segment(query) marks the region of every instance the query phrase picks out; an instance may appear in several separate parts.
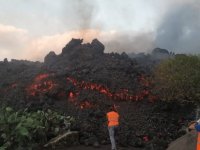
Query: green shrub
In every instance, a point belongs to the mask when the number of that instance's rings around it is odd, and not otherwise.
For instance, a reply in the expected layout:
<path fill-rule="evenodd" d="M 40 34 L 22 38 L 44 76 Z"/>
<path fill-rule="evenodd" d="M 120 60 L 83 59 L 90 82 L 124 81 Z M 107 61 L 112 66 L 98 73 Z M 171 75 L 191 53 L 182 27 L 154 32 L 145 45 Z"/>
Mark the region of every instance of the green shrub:
<path fill-rule="evenodd" d="M 70 124 L 75 120 L 71 117 L 67 116 L 65 116 L 57 112 L 53 111 L 49 109 L 47 111 L 43 111 L 39 110 L 36 112 L 30 112 L 26 109 L 19 111 L 15 111 L 11 108 L 9 107 L 5 107 L 7 108 L 1 108 L 0 111 L 0 150 L 9 149 L 30 149 L 35 148 L 45 143 L 51 138 L 56 136 L 61 132 L 64 130 L 69 130 L 70 128 Z"/>
<path fill-rule="evenodd" d="M 186 102 L 191 102 L 195 104 L 200 104 L 200 57 L 196 56 L 188 55 L 190 56 L 182 55 L 178 55 L 174 58 L 172 58 L 162 62 L 155 70 L 153 79 L 155 86 L 154 90 L 155 94 L 158 94 L 162 100 L 169 101 L 177 101 L 181 103 Z"/>

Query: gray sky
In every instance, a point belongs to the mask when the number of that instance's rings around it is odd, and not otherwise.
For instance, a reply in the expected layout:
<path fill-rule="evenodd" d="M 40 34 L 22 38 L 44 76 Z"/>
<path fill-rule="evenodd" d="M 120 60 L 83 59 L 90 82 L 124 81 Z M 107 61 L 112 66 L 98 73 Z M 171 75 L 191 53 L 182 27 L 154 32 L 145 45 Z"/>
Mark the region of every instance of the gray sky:
<path fill-rule="evenodd" d="M 112 0 L 0 0 L 0 61 L 4 58 L 10 58 L 36 60 L 42 60 L 47 53 L 52 50 L 59 54 L 67 42 L 72 38 L 84 38 L 84 42 L 90 42 L 93 38 L 97 38 L 106 45 L 106 52 L 116 51 L 114 52 L 142 52 L 149 51 L 156 47 L 166 48 L 177 53 L 200 53 L 200 2 L 196 0 Z"/>

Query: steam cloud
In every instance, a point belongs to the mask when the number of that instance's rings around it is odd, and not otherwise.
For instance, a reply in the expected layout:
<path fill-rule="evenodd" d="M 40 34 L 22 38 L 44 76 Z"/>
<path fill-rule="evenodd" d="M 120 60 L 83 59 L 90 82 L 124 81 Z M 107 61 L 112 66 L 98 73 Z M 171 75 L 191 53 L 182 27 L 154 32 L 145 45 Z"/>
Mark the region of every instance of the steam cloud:
<path fill-rule="evenodd" d="M 128 53 L 149 51 L 156 47 L 164 48 L 177 53 L 200 53 L 200 2 L 196 0 L 170 0 L 163 2 L 156 0 L 150 2 L 153 9 L 157 13 L 152 20 L 145 20 L 147 29 L 131 30 L 125 28 L 130 27 L 140 22 L 140 18 L 136 16 L 144 15 L 146 1 L 136 0 L 127 0 L 126 3 L 119 0 L 112 1 L 102 0 L 69 0 L 71 1 L 61 0 L 61 3 L 57 6 L 60 11 L 58 14 L 62 15 L 57 18 L 61 22 L 56 22 L 56 13 L 51 17 L 46 14 L 47 10 L 43 10 L 42 17 L 47 24 L 44 23 L 44 26 L 39 29 L 38 23 L 34 28 L 39 30 L 39 33 L 45 27 L 44 31 L 48 34 L 43 33 L 38 36 L 33 36 L 31 32 L 31 24 L 28 29 L 24 29 L 18 26 L 12 25 L 6 25 L 0 22 L 0 37 L 2 37 L 0 41 L 0 60 L 6 57 L 9 58 L 39 60 L 43 60 L 44 56 L 50 51 L 55 51 L 56 53 L 60 53 L 62 48 L 72 38 L 83 38 L 85 42 L 90 42 L 93 38 L 97 38 L 106 46 L 106 52 L 122 52 L 124 51 Z M 136 3 L 140 3 L 141 9 L 138 14 L 134 12 L 132 7 Z M 53 5 L 58 2 L 52 2 L 51 7 L 55 11 Z M 50 3 L 45 0 L 41 1 L 47 5 Z M 159 14 L 158 8 L 165 10 Z M 110 10 L 111 6 L 115 11 Z M 31 5 L 36 2 L 31 1 Z M 57 25 L 61 25 L 60 29 Z M 32 52 L 32 51 L 34 51 L 34 56 Z"/>
<path fill-rule="evenodd" d="M 165 48 L 176 52 L 183 53 L 195 53 L 200 52 L 200 41 L 199 43 L 200 35 L 200 9 L 198 6 L 199 2 L 193 2 L 195 3 L 186 4 L 182 5 L 166 14 L 166 15 L 157 30 L 157 34 L 155 42 L 158 47 Z"/>
<path fill-rule="evenodd" d="M 117 33 L 113 34 L 110 38 L 106 37 L 107 40 L 106 41 L 103 37 L 101 41 L 105 44 L 107 53 L 108 52 L 112 52 L 112 51 L 121 53 L 122 52 L 130 53 L 134 52 L 135 53 L 147 51 L 151 50 L 154 48 L 155 48 L 154 42 L 153 33 L 145 32 L 143 33 Z"/>
<path fill-rule="evenodd" d="M 65 23 L 70 26 L 72 30 L 79 31 L 80 35 L 83 39 L 87 38 L 85 32 L 82 31 L 84 31 L 91 28 L 93 21 L 94 18 L 93 18 L 95 14 L 94 15 L 94 10 L 98 8 L 95 7 L 95 1 L 91 0 L 75 0 L 71 1 L 65 1 L 63 5 L 67 7 L 63 9 L 63 16 L 62 20 L 64 20 L 64 24 Z M 66 13 L 67 15 L 69 17 L 66 17 Z"/>
<path fill-rule="evenodd" d="M 97 22 L 96 18 L 98 11 L 98 1 L 88 1 L 80 0 L 77 2 L 72 2 L 75 7 L 76 5 L 76 18 L 80 21 L 79 24 L 80 37 L 86 39 L 86 34 L 83 29 L 88 29 L 97 26 L 102 28 L 98 28 L 99 32 L 99 35 L 94 35 L 101 40 L 105 45 L 108 52 L 112 51 L 123 52 L 121 51 L 130 52 L 140 52 L 147 51 L 151 50 L 156 47 L 164 48 L 177 53 L 196 53 L 200 52 L 200 45 L 199 41 L 200 37 L 200 2 L 193 0 L 189 0 L 179 1 L 181 0 L 170 1 L 166 4 L 169 7 L 165 13 L 164 16 L 160 16 L 160 21 L 155 28 L 155 31 L 137 32 L 118 31 L 114 34 L 109 35 L 107 32 L 106 36 L 102 36 L 101 32 L 104 28 L 105 23 L 100 20 Z M 124 11 L 126 7 L 130 7 L 126 3 L 119 7 L 116 7 L 118 2 L 120 5 L 120 1 L 116 0 L 114 4 L 110 2 L 107 2 L 107 5 L 111 6 L 113 4 L 116 10 L 121 13 L 121 17 L 118 12 L 117 20 L 119 16 L 121 21 L 122 26 L 126 25 L 132 25 L 131 21 L 130 12 L 128 11 Z M 112 19 L 116 19 L 115 11 L 108 15 L 115 17 Z M 115 25 L 119 28 L 120 28 L 120 25 Z M 108 22 L 113 20 L 107 20 Z"/>

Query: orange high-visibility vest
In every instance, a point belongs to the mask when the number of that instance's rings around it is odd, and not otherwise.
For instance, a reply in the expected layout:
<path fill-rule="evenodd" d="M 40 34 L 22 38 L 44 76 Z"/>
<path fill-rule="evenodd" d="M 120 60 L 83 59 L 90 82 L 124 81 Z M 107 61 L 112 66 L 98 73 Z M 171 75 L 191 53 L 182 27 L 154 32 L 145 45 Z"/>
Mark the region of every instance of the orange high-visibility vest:
<path fill-rule="evenodd" d="M 119 114 L 117 112 L 113 111 L 107 113 L 108 124 L 109 128 L 111 126 L 118 126 L 119 124 Z"/>
<path fill-rule="evenodd" d="M 197 146 L 196 150 L 200 150 L 200 132 L 198 132 L 197 142 Z"/>

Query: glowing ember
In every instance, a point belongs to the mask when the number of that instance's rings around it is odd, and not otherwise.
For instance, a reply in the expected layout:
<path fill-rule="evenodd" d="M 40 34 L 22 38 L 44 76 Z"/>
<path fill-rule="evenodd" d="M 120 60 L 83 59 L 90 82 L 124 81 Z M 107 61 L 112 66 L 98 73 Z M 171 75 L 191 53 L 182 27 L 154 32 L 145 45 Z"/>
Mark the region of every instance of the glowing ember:
<path fill-rule="evenodd" d="M 81 109 L 88 109 L 94 107 L 94 105 L 93 105 L 89 102 L 87 101 L 85 101 L 81 103 L 80 106 Z"/>
<path fill-rule="evenodd" d="M 37 76 L 36 76 L 34 80 L 32 81 L 34 81 L 30 86 L 26 88 L 26 90 L 28 94 L 28 95 L 35 96 L 38 94 L 36 93 L 44 93 L 49 91 L 53 89 L 56 85 L 53 81 L 49 80 L 46 79 L 51 75 L 47 74 L 41 74 Z"/>
<path fill-rule="evenodd" d="M 144 75 L 141 75 L 139 78 L 139 80 L 140 84 L 144 86 L 145 87 L 149 87 L 150 85 L 149 81 L 146 79 Z"/>
<path fill-rule="evenodd" d="M 49 77 L 49 74 L 41 74 L 37 76 L 36 76 L 34 80 L 34 82 L 39 82 Z"/>
<path fill-rule="evenodd" d="M 72 98 L 74 97 L 74 94 L 71 92 L 70 91 L 69 97 Z"/>
<path fill-rule="evenodd" d="M 13 83 L 11 86 L 11 88 L 16 88 L 18 84 L 17 83 Z"/>

